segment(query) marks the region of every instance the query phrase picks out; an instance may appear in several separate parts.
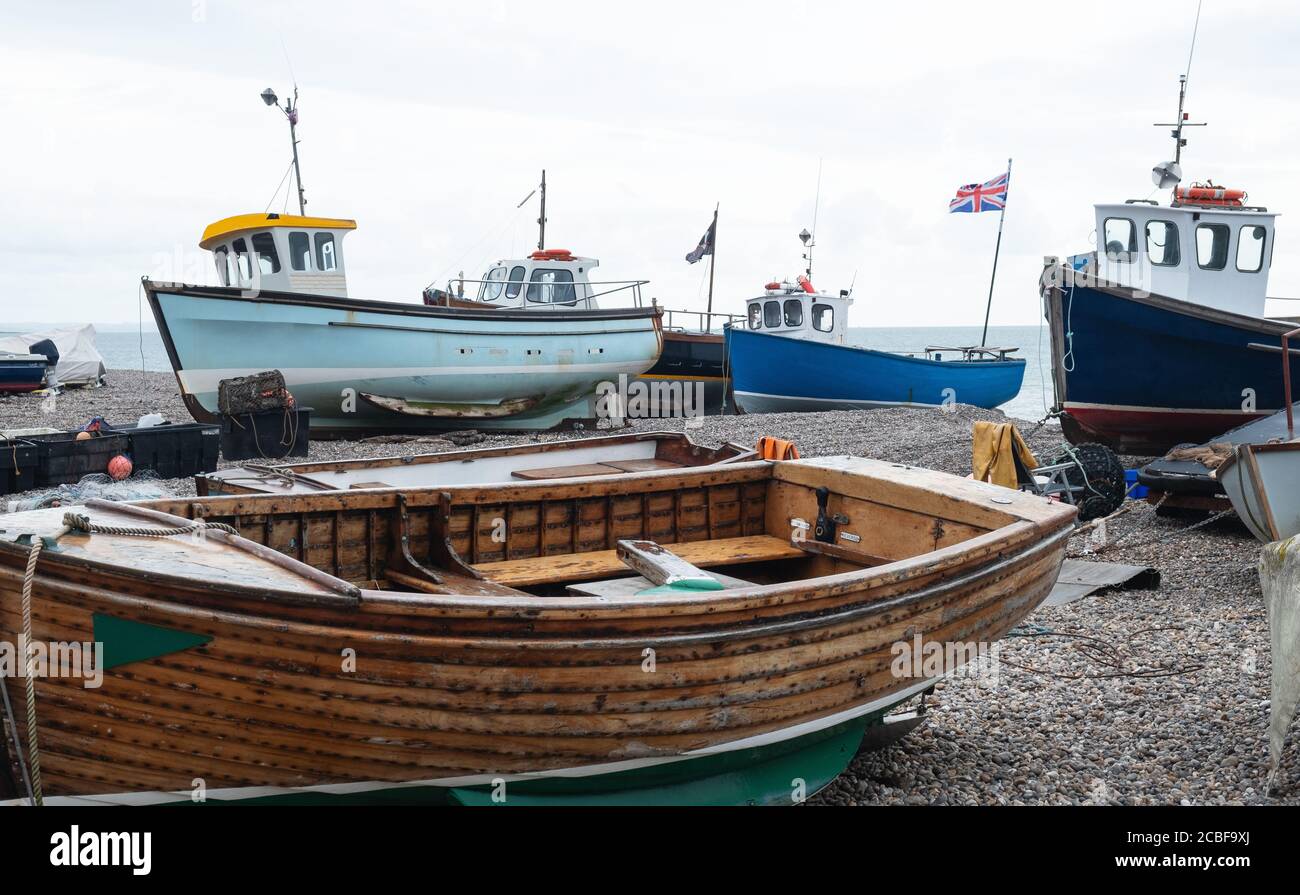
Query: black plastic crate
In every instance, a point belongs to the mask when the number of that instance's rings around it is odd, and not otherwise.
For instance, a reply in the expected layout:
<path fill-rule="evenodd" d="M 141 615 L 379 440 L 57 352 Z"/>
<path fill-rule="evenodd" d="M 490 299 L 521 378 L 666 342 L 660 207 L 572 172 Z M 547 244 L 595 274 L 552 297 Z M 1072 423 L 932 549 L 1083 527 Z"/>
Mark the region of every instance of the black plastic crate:
<path fill-rule="evenodd" d="M 37 446 L 29 441 L 17 439 L 0 439 L 0 495 L 16 493 L 37 488 L 37 473 L 39 466 L 39 451 Z"/>
<path fill-rule="evenodd" d="M 217 470 L 221 438 L 220 426 L 208 424 L 163 424 L 152 427 L 114 430 L 129 437 L 131 446 L 130 451 L 135 471 L 152 470 L 163 478 L 181 478 Z"/>
<path fill-rule="evenodd" d="M 277 460 L 292 457 L 304 457 L 308 456 L 310 418 L 311 408 L 302 406 L 294 411 L 277 410 L 221 416 L 221 455 L 228 461 L 256 459 Z"/>
<path fill-rule="evenodd" d="M 36 487 L 78 483 L 84 476 L 99 473 L 106 473 L 110 461 L 116 456 L 130 453 L 130 441 L 127 435 L 114 432 L 95 435 L 87 439 L 77 440 L 77 431 L 50 435 L 32 435 L 23 437 L 37 445 L 39 456 L 39 466 L 36 478 Z"/>

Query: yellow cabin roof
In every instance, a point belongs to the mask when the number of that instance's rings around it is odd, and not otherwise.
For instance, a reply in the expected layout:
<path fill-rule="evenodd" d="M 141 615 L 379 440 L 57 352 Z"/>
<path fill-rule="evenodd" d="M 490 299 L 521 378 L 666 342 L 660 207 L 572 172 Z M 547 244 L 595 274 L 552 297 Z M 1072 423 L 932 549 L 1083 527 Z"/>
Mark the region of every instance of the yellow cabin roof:
<path fill-rule="evenodd" d="M 256 230 L 265 230 L 269 228 L 304 228 L 350 230 L 356 229 L 357 225 L 354 220 L 292 215 L 283 215 L 275 213 L 254 213 L 232 216 L 211 224 L 205 229 L 199 245 L 203 249 L 210 249 L 214 244 L 234 235 Z"/>

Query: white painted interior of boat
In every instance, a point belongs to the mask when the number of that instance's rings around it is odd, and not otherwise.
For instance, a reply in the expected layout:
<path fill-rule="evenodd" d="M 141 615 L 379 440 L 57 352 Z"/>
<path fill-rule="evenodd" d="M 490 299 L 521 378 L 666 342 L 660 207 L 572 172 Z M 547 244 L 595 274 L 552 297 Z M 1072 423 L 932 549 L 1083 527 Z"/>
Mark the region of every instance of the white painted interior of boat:
<path fill-rule="evenodd" d="M 224 471 L 212 477 L 233 483 L 242 482 L 273 493 L 296 494 L 317 493 L 323 490 L 350 490 L 365 486 L 371 488 L 403 488 L 501 484 L 522 481 L 513 474 L 521 470 L 576 466 L 631 460 L 646 460 L 654 458 L 658 446 L 654 439 L 616 444 L 568 448 L 540 453 L 525 453 L 460 460 L 453 456 L 432 454 L 410 458 L 410 462 L 391 465 L 360 465 L 335 471 L 315 469 L 305 473 L 311 482 L 297 481 L 245 469 Z M 312 482 L 325 486 L 313 488 Z"/>

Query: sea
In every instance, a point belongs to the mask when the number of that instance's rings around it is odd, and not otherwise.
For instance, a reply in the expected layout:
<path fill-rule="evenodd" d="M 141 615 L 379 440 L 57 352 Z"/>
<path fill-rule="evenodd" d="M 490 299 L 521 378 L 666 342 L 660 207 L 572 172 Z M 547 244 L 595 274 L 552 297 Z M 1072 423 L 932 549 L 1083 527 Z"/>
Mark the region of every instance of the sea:
<path fill-rule="evenodd" d="M 1021 419 L 1040 420 L 1052 403 L 1049 335 L 1043 326 L 992 326 L 987 344 L 999 347 L 1014 347 L 1019 350 L 1012 356 L 1024 358 L 1028 363 L 1022 388 L 1018 396 L 1000 408 L 1007 414 Z M 851 327 L 848 331 L 850 343 L 865 347 L 891 351 L 918 352 L 929 346 L 963 346 L 980 344 L 981 327 L 900 327 L 878 328 Z M 162 340 L 156 331 L 147 330 L 142 333 L 122 331 L 98 331 L 97 346 L 109 369 L 140 369 L 167 372 L 170 366 Z"/>

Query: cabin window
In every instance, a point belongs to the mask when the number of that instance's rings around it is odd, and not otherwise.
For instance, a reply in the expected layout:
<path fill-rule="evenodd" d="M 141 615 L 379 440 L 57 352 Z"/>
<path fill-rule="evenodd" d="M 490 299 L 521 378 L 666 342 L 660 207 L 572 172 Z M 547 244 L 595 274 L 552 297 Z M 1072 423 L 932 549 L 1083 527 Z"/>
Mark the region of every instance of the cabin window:
<path fill-rule="evenodd" d="M 1199 224 L 1196 235 L 1198 264 L 1202 269 L 1213 270 L 1223 270 L 1226 266 L 1230 236 L 1230 227 L 1225 224 Z"/>
<path fill-rule="evenodd" d="M 1257 272 L 1262 269 L 1264 256 L 1266 236 L 1266 228 L 1258 225 L 1247 225 L 1239 230 L 1236 263 L 1238 271 L 1245 272 Z"/>
<path fill-rule="evenodd" d="M 296 271 L 304 271 L 308 270 L 311 252 L 310 237 L 306 232 L 297 231 L 289 233 L 289 245 L 291 268 Z"/>
<path fill-rule="evenodd" d="M 816 330 L 829 333 L 833 331 L 834 325 L 834 310 L 832 306 L 825 304 L 814 304 L 812 311 L 812 315 L 813 325 Z"/>
<path fill-rule="evenodd" d="M 534 303 L 572 305 L 576 303 L 576 293 L 573 283 L 573 273 L 569 270 L 537 268 L 533 270 L 526 296 L 527 300 Z"/>
<path fill-rule="evenodd" d="M 252 276 L 252 272 L 250 258 L 246 241 L 242 237 L 233 241 L 232 245 L 235 255 L 240 282 L 251 282 Z"/>
<path fill-rule="evenodd" d="M 506 267 L 498 267 L 489 271 L 480 289 L 480 300 L 488 302 L 497 300 L 501 295 L 503 290 L 507 272 Z"/>
<path fill-rule="evenodd" d="M 782 325 L 782 319 L 781 302 L 773 300 L 765 302 L 764 307 L 764 325 L 768 328 L 780 328 Z"/>
<path fill-rule="evenodd" d="M 748 325 L 751 330 L 757 330 L 762 328 L 762 307 L 760 302 L 754 302 L 749 305 L 749 316 Z"/>
<path fill-rule="evenodd" d="M 1145 228 L 1146 232 L 1147 254 L 1152 264 L 1158 266 L 1178 266 L 1181 259 L 1177 226 L 1168 221 L 1148 221 Z"/>
<path fill-rule="evenodd" d="M 337 270 L 338 264 L 334 234 L 329 232 L 319 232 L 315 234 L 316 265 L 317 271 L 328 272 Z"/>
<path fill-rule="evenodd" d="M 1104 241 L 1106 257 L 1112 262 L 1118 262 L 1127 263 L 1132 261 L 1136 252 L 1136 241 L 1135 226 L 1132 220 L 1117 218 L 1107 218 L 1104 223 Z"/>
<path fill-rule="evenodd" d="M 523 284 L 525 280 L 526 268 L 522 266 L 514 266 L 510 272 L 509 283 L 506 288 L 506 299 L 517 299 L 521 293 Z"/>
<path fill-rule="evenodd" d="M 224 245 L 217 247 L 214 251 L 214 257 L 217 269 L 218 278 L 223 286 L 230 286 L 232 279 L 232 273 L 229 249 Z"/>
<path fill-rule="evenodd" d="M 790 299 L 785 301 L 784 306 L 784 321 L 786 327 L 798 327 L 802 326 L 803 320 L 802 301 L 798 299 Z"/>
<path fill-rule="evenodd" d="M 269 232 L 254 234 L 251 239 L 253 249 L 257 257 L 260 272 L 263 276 L 280 272 L 280 264 L 273 234 Z"/>

